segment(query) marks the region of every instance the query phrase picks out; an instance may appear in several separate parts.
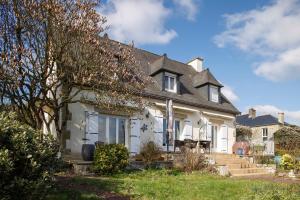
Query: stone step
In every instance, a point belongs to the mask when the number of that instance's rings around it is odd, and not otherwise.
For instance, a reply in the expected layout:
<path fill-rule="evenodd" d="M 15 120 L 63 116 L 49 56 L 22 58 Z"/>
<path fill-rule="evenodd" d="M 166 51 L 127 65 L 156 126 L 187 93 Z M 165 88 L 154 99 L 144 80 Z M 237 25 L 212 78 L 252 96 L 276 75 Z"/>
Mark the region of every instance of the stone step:
<path fill-rule="evenodd" d="M 266 172 L 264 173 L 252 173 L 238 174 L 231 174 L 231 177 L 240 177 L 255 176 L 274 176 L 271 174 Z"/>
<path fill-rule="evenodd" d="M 226 165 L 229 167 L 227 168 L 232 169 L 237 169 L 252 168 L 257 166 L 255 164 L 247 163 L 237 163 L 235 164 L 231 163 Z"/>
<path fill-rule="evenodd" d="M 231 161 L 217 160 L 216 163 L 221 165 L 236 164 L 248 164 L 248 162 L 247 161 L 235 160 Z"/>
<path fill-rule="evenodd" d="M 231 175 L 246 174 L 262 173 L 267 173 L 267 170 L 262 168 L 247 168 L 243 169 L 233 169 L 229 170 L 229 171 Z"/>

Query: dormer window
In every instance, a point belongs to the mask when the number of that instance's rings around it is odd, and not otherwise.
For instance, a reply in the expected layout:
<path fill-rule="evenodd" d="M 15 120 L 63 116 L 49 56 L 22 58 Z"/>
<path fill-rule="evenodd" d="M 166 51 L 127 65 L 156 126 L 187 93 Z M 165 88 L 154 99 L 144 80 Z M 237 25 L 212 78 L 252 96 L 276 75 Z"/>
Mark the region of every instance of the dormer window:
<path fill-rule="evenodd" d="M 210 101 L 217 103 L 219 103 L 219 88 L 215 86 L 210 85 L 209 90 L 210 90 L 209 93 Z"/>
<path fill-rule="evenodd" d="M 169 73 L 165 73 L 164 78 L 164 87 L 165 91 L 176 93 L 177 91 L 177 86 L 176 75 Z"/>

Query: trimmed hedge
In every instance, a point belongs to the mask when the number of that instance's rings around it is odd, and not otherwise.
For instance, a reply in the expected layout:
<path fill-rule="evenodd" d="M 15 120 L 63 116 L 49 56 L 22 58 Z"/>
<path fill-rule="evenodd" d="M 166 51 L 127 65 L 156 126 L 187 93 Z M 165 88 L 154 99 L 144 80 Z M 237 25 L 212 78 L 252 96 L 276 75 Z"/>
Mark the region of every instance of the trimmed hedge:
<path fill-rule="evenodd" d="M 57 159 L 56 157 L 58 149 L 58 143 L 49 135 L 42 135 L 41 132 L 37 131 L 26 125 L 22 124 L 16 120 L 15 114 L 3 112 L 4 113 L 0 113 L 0 186 L 0 195 L 1 199 L 42 199 L 45 195 L 51 185 L 54 172 L 56 169 Z"/>
<path fill-rule="evenodd" d="M 119 172 L 125 169 L 129 162 L 128 160 L 129 158 L 129 153 L 127 149 L 124 145 L 120 144 L 106 144 L 102 145 L 96 145 L 96 149 L 94 154 L 94 158 L 93 169 L 95 173 L 100 174 L 111 174 Z"/>

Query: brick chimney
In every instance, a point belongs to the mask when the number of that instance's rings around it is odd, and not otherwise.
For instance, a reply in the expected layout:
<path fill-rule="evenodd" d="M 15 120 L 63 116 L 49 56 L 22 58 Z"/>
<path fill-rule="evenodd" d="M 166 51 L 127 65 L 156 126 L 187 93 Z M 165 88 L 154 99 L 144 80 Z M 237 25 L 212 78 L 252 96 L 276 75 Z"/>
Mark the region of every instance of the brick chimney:
<path fill-rule="evenodd" d="M 203 69 L 203 63 L 204 59 L 200 57 L 197 57 L 187 63 L 189 65 L 193 67 L 197 72 L 201 72 Z"/>
<path fill-rule="evenodd" d="M 250 108 L 249 111 L 249 118 L 253 118 L 252 119 L 256 118 L 256 110 L 254 108 Z"/>
<path fill-rule="evenodd" d="M 283 112 L 279 112 L 278 115 L 278 123 L 283 124 L 284 124 L 284 113 Z"/>

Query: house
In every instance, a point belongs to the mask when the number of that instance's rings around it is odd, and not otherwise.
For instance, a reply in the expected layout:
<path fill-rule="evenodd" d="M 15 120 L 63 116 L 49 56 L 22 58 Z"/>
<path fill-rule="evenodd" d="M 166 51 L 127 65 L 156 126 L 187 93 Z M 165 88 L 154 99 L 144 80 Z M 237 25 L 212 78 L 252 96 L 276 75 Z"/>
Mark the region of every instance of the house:
<path fill-rule="evenodd" d="M 283 127 L 287 125 L 288 125 L 284 120 L 284 113 L 278 113 L 278 117 L 277 118 L 269 114 L 267 115 L 256 116 L 256 110 L 252 108 L 251 107 L 248 114 L 240 115 L 236 117 L 236 121 L 238 126 L 242 126 L 250 128 L 252 132 L 251 143 L 254 144 L 261 145 L 265 145 L 265 149 L 264 154 L 267 155 L 274 155 L 275 153 L 274 138 L 274 133 Z"/>
<path fill-rule="evenodd" d="M 132 156 L 140 152 L 141 146 L 149 141 L 153 141 L 164 150 L 167 150 L 166 143 L 166 100 L 169 99 L 173 101 L 174 125 L 170 143 L 170 151 L 174 151 L 174 140 L 180 140 L 189 139 L 207 141 L 211 148 L 211 152 L 228 153 L 232 153 L 232 146 L 235 141 L 235 116 L 240 113 L 234 106 L 222 93 L 222 85 L 213 75 L 209 69 L 203 69 L 203 58 L 196 58 L 186 63 L 170 59 L 166 54 L 162 55 L 158 55 L 147 51 L 135 48 L 134 53 L 139 64 L 139 68 L 152 78 L 153 83 L 148 86 L 143 93 L 145 100 L 149 101 L 149 105 L 142 112 L 138 112 L 132 115 L 120 112 L 112 112 L 108 110 L 104 110 L 84 103 L 75 103 L 69 105 L 70 118 L 67 124 L 68 133 L 65 140 L 66 151 L 75 154 L 80 154 L 82 149 L 82 144 L 93 144 L 98 141 L 106 143 L 118 143 L 125 144 Z"/>

